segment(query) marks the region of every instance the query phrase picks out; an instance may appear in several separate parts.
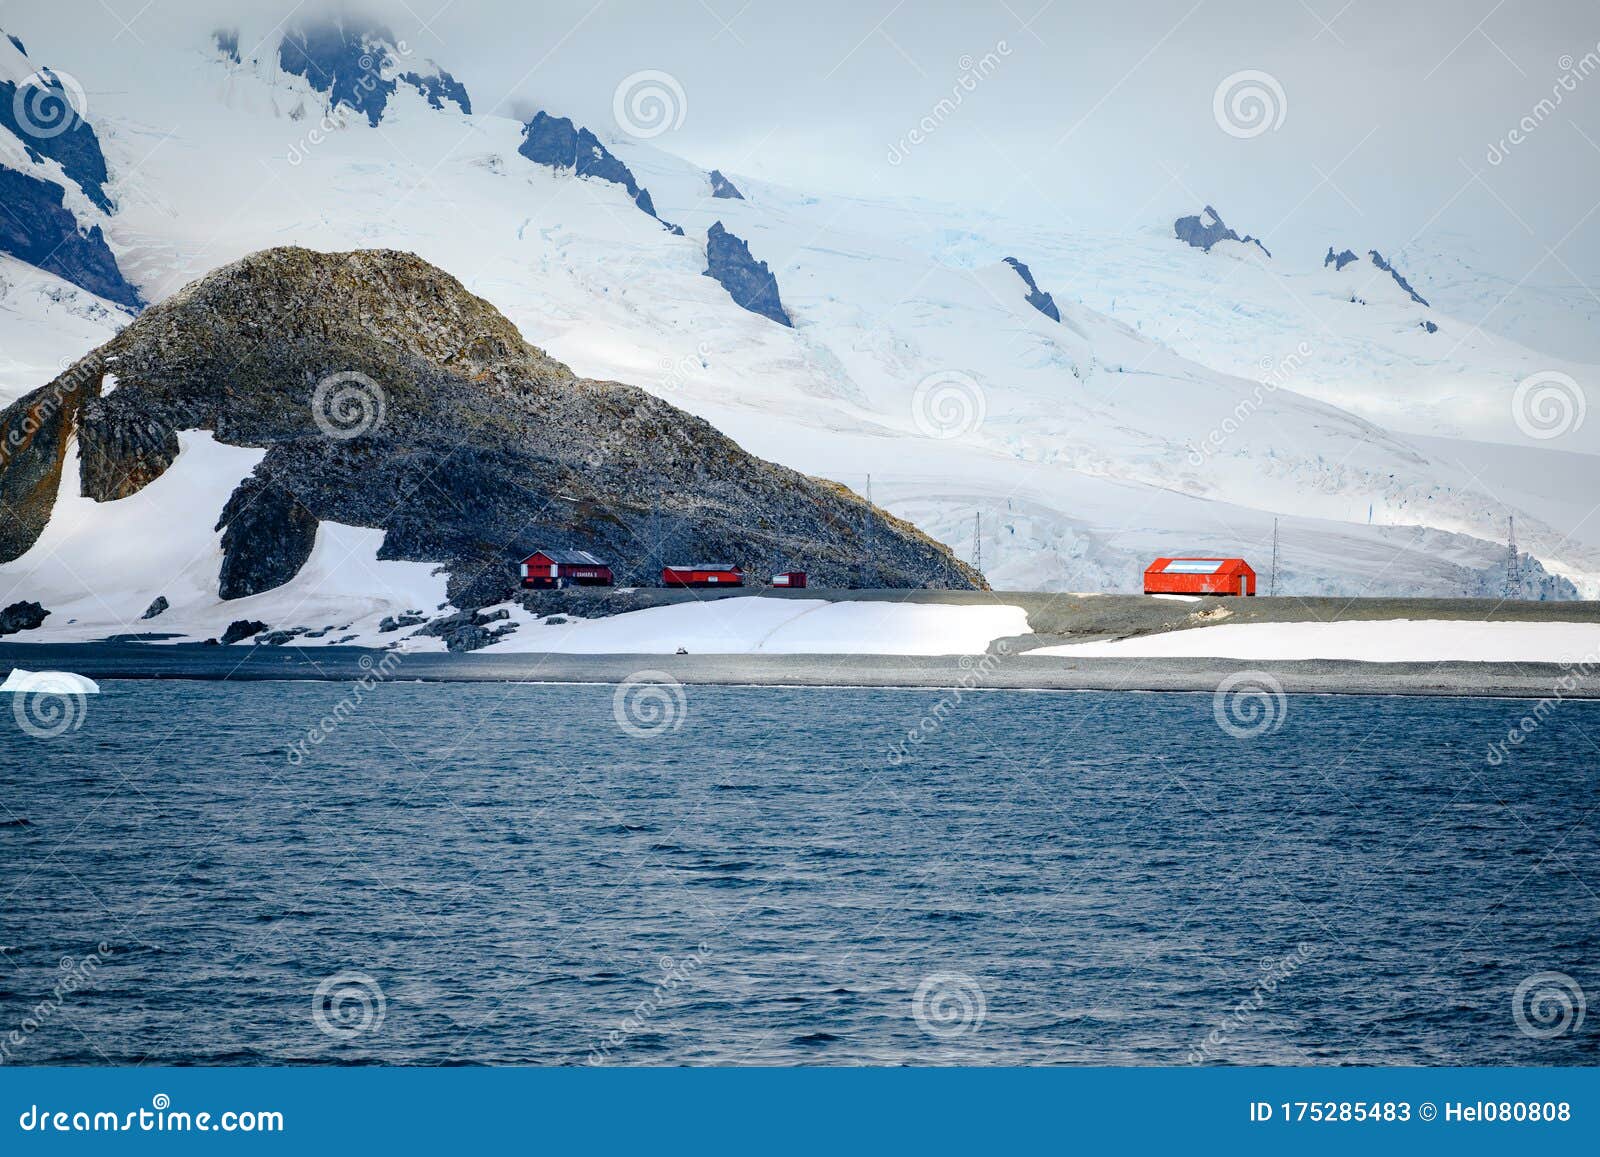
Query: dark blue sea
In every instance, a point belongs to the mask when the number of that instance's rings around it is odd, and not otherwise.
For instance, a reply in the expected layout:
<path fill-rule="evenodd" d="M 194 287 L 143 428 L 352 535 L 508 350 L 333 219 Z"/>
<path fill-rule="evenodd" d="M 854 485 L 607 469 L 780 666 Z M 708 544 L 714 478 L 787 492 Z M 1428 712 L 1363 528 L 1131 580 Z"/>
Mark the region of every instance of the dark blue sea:
<path fill-rule="evenodd" d="M 348 683 L 107 682 L 62 735 L 26 734 L 0 702 L 0 1061 L 54 1064 L 1592 1064 L 1600 1058 L 1600 705 L 1559 703 L 1495 763 L 1486 754 L 1530 709 L 1506 700 L 1291 696 L 1275 728 L 1241 739 L 1218 726 L 1211 695 L 981 692 L 941 709 L 939 691 L 660 687 L 624 704 L 613 686 L 384 683 L 353 699 Z"/>

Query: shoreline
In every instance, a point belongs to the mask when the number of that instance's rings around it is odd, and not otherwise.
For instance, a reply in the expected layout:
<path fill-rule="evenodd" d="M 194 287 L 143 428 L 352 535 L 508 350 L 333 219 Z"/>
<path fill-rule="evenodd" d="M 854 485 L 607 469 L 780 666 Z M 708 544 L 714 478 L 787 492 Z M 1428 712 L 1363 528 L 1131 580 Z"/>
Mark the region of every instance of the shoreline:
<path fill-rule="evenodd" d="M 1600 671 L 1588 674 L 1553 663 L 1373 663 L 1344 660 L 1249 661 L 1221 659 L 1074 659 L 1030 655 L 1024 651 L 955 656 L 825 655 L 630 655 L 401 653 L 381 670 L 379 664 L 398 653 L 351 647 L 220 647 L 189 644 L 89 643 L 52 644 L 0 642 L 0 669 L 67 670 L 96 680 L 297 681 L 349 682 L 368 677 L 386 682 L 561 683 L 618 684 L 645 672 L 689 685 L 947 690 L 1215 692 L 1224 679 L 1246 673 L 1265 673 L 1287 694 L 1399 695 L 1450 697 L 1600 699 Z"/>

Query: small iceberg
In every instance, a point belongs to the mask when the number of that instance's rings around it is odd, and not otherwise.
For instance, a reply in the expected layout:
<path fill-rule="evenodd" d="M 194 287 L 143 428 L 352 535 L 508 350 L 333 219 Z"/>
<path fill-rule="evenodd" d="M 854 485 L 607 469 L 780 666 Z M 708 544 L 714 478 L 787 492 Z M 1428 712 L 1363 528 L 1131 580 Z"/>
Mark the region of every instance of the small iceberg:
<path fill-rule="evenodd" d="M 84 676 L 69 672 L 57 671 L 30 672 L 19 667 L 12 669 L 0 687 L 0 692 L 49 694 L 56 695 L 78 695 L 99 693 L 100 689 L 96 682 Z"/>

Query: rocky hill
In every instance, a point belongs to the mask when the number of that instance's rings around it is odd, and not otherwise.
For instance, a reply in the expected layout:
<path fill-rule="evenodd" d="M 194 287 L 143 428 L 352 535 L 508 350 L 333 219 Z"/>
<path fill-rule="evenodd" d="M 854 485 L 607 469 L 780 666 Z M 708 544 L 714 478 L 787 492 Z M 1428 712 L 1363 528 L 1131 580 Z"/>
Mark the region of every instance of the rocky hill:
<path fill-rule="evenodd" d="M 178 431 L 209 430 L 220 444 L 266 450 L 257 467 L 233 492 L 213 496 L 223 555 L 217 589 L 225 600 L 274 588 L 300 571 L 324 521 L 384 531 L 379 558 L 439 563 L 449 571 L 449 599 L 459 607 L 481 606 L 503 598 L 516 584 L 515 563 L 536 548 L 585 548 L 609 560 L 620 584 L 653 584 L 661 562 L 730 561 L 759 576 L 775 565 L 807 569 L 816 585 L 975 588 L 984 580 L 943 546 L 840 486 L 755 458 L 702 420 L 628 384 L 584 379 L 523 340 L 514 325 L 452 277 L 409 253 L 373 250 L 329 254 L 283 247 L 258 253 L 214 272 L 147 311 L 112 340 L 0 414 L 0 499 L 10 515 L 0 526 L 0 563 L 26 553 L 49 522 L 65 463 L 79 461 L 82 495 L 102 503 L 128 497 L 162 475 L 180 454 Z M 49 591 L 18 591 L 20 596 L 51 602 Z"/>

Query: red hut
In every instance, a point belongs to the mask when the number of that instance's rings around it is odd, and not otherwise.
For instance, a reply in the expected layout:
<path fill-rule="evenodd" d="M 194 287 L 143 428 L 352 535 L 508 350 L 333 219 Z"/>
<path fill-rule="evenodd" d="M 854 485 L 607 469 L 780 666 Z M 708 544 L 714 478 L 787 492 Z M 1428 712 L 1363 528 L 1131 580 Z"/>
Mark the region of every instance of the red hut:
<path fill-rule="evenodd" d="M 775 573 L 771 579 L 771 586 L 778 588 L 807 588 L 807 572 L 799 571 Z"/>
<path fill-rule="evenodd" d="M 522 586 L 526 588 L 557 588 L 575 585 L 596 586 L 610 586 L 614 584 L 613 574 L 608 564 L 589 552 L 576 550 L 541 550 L 526 558 L 521 565 Z"/>
<path fill-rule="evenodd" d="M 1157 558 L 1144 572 L 1144 589 L 1147 594 L 1165 593 L 1199 595 L 1225 595 L 1254 596 L 1256 592 L 1256 573 L 1243 558 Z"/>
<path fill-rule="evenodd" d="M 735 565 L 723 563 L 708 564 L 685 564 L 662 567 L 662 583 L 666 586 L 699 587 L 724 586 L 743 586 L 743 573 L 741 568 Z"/>

